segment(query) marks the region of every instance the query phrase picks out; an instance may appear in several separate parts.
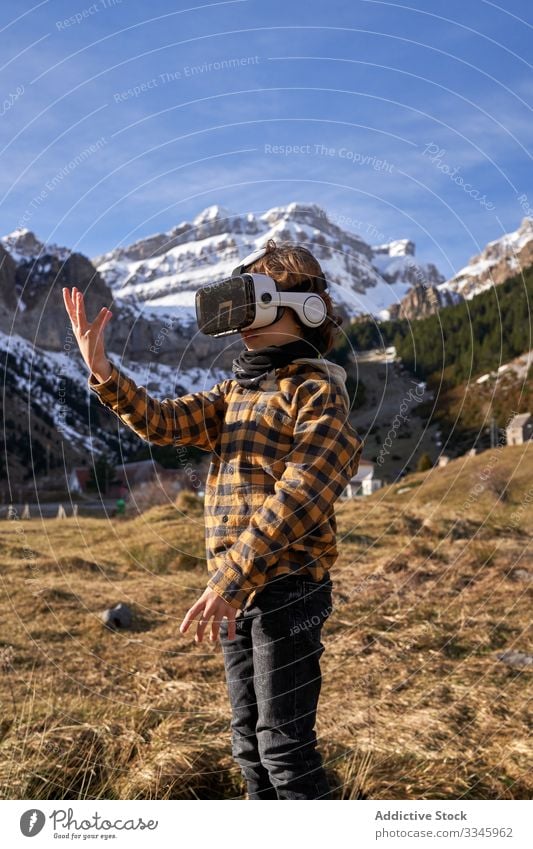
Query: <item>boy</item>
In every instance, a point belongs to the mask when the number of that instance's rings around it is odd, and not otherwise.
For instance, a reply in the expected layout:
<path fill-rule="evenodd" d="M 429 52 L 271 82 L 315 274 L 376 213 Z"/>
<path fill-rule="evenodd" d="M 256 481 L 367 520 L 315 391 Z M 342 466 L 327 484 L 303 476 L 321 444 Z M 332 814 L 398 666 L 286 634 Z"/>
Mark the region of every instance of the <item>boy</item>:
<path fill-rule="evenodd" d="M 213 452 L 205 488 L 206 549 L 209 575 L 207 589 L 187 613 L 179 629 L 184 634 L 197 619 L 195 641 L 201 642 L 208 626 L 211 640 L 221 639 L 231 709 L 232 752 L 246 782 L 249 799 L 321 799 L 330 792 L 314 730 L 321 683 L 322 627 L 331 611 L 332 583 L 329 572 L 338 557 L 334 503 L 358 468 L 363 442 L 349 423 L 345 370 L 323 357 L 332 348 L 341 318 L 335 315 L 320 264 L 306 248 L 271 241 L 238 268 L 242 273 L 266 275 L 280 302 L 291 303 L 291 292 L 317 294 L 324 316 L 312 326 L 293 295 L 293 308 L 281 305 L 268 325 L 256 320 L 238 329 L 247 346 L 233 361 L 234 378 L 222 381 L 209 390 L 157 402 L 105 357 L 102 333 L 112 314 L 104 308 L 91 325 L 87 324 L 81 292 L 64 290 L 65 302 L 81 351 L 91 371 L 89 385 L 103 403 L 142 438 L 157 444 L 191 444 Z"/>

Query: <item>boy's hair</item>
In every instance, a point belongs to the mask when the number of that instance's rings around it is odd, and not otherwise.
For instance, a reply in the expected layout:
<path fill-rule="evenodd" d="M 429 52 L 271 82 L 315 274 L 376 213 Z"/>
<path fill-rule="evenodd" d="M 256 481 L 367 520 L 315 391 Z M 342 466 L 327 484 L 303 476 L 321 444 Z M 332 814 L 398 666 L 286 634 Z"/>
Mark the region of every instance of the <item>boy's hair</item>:
<path fill-rule="evenodd" d="M 296 321 L 302 328 L 304 337 L 312 344 L 320 354 L 325 355 L 333 348 L 339 335 L 338 329 L 342 322 L 342 316 L 335 314 L 331 296 L 323 290 L 325 278 L 319 262 L 307 248 L 287 242 L 276 244 L 275 240 L 269 239 L 266 244 L 267 253 L 245 268 L 247 272 L 268 274 L 284 289 L 288 289 L 300 283 L 309 282 L 309 290 L 317 294 L 324 300 L 327 310 L 327 318 L 318 328 L 311 328 L 303 325 L 293 310 Z"/>

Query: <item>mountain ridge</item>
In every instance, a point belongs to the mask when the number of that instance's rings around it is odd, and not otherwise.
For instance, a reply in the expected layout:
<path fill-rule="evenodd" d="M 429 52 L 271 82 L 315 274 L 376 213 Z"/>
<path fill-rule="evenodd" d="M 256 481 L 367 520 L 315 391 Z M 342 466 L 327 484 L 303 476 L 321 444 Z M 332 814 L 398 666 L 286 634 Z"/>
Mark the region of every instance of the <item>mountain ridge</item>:
<path fill-rule="evenodd" d="M 443 277 L 431 263 L 417 265 L 414 244 L 409 238 L 373 245 L 335 225 L 318 205 L 293 203 L 261 213 L 236 216 L 220 205 L 207 206 L 191 222 L 183 221 L 164 234 L 154 234 L 94 259 L 60 245 L 41 242 L 30 229 L 18 228 L 0 239 L 0 349 L 4 352 L 7 414 L 14 428 L 6 433 L 20 446 L 21 462 L 29 463 L 32 445 L 40 458 L 51 452 L 57 463 L 95 450 L 134 451 L 134 444 L 125 433 L 117 442 L 117 422 L 105 415 L 88 395 L 86 367 L 80 357 L 63 304 L 62 287 L 75 285 L 84 291 L 90 320 L 106 303 L 115 315 L 106 332 L 106 349 L 116 363 L 157 397 L 172 397 L 207 387 L 230 373 L 232 360 L 242 345 L 239 335 L 216 340 L 198 333 L 193 305 L 196 286 L 230 273 L 239 258 L 269 238 L 306 242 L 317 256 L 329 279 L 335 303 L 347 321 L 366 312 L 371 303 L 374 319 L 396 311 L 408 318 L 422 318 L 475 293 L 471 285 L 463 297 L 458 286 L 427 282 Z M 524 219 L 520 231 L 489 243 L 487 257 L 502 273 L 517 244 L 525 257 L 530 256 L 530 219 Z M 59 402 L 61 378 L 67 385 L 68 426 Z M 25 408 L 32 410 L 24 447 L 19 424 Z M 43 409 L 42 417 L 37 417 L 36 404 Z M 187 259 L 195 268 L 187 272 Z M 96 420 L 97 434 L 90 433 Z M 172 287 L 178 295 L 173 304 Z M 487 286 L 483 277 L 479 290 Z M 10 404 L 16 415 L 7 413 Z"/>

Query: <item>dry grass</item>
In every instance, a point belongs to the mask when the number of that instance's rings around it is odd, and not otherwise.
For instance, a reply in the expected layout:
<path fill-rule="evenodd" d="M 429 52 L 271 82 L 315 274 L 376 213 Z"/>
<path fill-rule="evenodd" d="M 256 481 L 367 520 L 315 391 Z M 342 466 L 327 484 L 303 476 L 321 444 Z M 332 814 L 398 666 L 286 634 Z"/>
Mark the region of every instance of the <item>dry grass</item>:
<path fill-rule="evenodd" d="M 531 798 L 528 686 L 531 672 L 505 665 L 497 656 L 508 648 L 532 653 L 528 631 L 531 599 L 533 492 L 527 497 L 531 476 L 531 450 L 518 445 L 451 463 L 443 469 L 417 474 L 364 500 L 337 505 L 340 556 L 334 574 L 336 608 L 324 628 L 323 685 L 317 728 L 335 798 L 460 799 Z M 158 798 L 244 798 L 244 787 L 230 753 L 229 713 L 221 653 L 208 644 L 197 646 L 177 630 L 185 611 L 206 584 L 202 514 L 194 500 L 183 496 L 175 506 L 160 506 L 132 520 L 71 519 L 0 522 L 2 559 L 0 719 L 0 796 L 4 798 Z M 109 632 L 99 621 L 99 611 L 120 601 L 128 602 L 135 612 L 133 631 Z M 413 486 L 408 492 L 396 496 L 398 487 Z M 480 480 L 485 488 L 468 497 Z M 502 498 L 501 479 L 510 481 Z"/>

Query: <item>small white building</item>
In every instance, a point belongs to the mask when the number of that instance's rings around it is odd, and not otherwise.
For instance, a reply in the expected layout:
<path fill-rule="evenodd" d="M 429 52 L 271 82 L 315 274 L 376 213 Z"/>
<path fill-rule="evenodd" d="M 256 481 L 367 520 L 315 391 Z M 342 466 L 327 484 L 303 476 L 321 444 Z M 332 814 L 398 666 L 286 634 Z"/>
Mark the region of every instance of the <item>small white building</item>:
<path fill-rule="evenodd" d="M 375 464 L 367 459 L 361 458 L 359 464 L 358 470 L 355 476 L 353 476 L 345 488 L 341 496 L 342 499 L 347 499 L 355 497 L 368 495 L 383 486 L 382 480 L 374 477 L 375 469 Z"/>
<path fill-rule="evenodd" d="M 533 438 L 533 416 L 528 412 L 520 414 L 515 415 L 506 428 L 506 439 L 507 445 L 513 445 L 522 444 Z"/>

